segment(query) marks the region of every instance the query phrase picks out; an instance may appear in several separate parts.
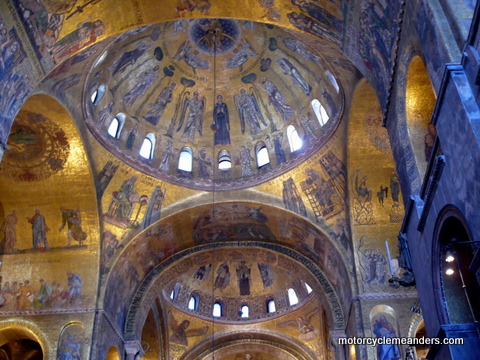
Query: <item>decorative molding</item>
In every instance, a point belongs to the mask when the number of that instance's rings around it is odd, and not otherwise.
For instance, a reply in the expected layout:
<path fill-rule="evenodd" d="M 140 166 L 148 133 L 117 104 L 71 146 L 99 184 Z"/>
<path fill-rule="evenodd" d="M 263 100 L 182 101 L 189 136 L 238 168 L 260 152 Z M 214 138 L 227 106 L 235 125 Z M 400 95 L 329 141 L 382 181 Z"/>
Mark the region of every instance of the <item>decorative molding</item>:
<path fill-rule="evenodd" d="M 399 52 L 398 50 L 401 37 L 403 22 L 405 11 L 405 7 L 406 1 L 402 0 L 400 3 L 400 7 L 398 16 L 397 21 L 397 32 L 392 49 L 393 56 L 392 57 L 392 64 L 390 73 L 389 86 L 388 86 L 386 102 L 383 111 L 383 119 L 382 126 L 385 127 L 387 126 L 387 120 L 389 112 L 393 90 L 394 81 L 397 70 L 398 64 L 398 56 Z"/>
<path fill-rule="evenodd" d="M 47 310 L 25 311 L 3 311 L 5 312 L 0 311 L 0 316 L 13 316 L 11 315 L 20 316 L 44 315 L 72 314 L 87 313 L 93 313 L 97 310 L 94 308 L 79 308 L 77 309 L 57 309 Z"/>
<path fill-rule="evenodd" d="M 415 292 L 406 292 L 404 293 L 377 293 L 361 294 L 353 298 L 352 301 L 359 300 L 384 299 L 398 299 L 413 298 L 417 298 L 419 293 Z"/>
<path fill-rule="evenodd" d="M 423 319 L 423 315 L 420 313 L 421 314 L 416 313 L 411 320 L 410 325 L 408 331 L 408 337 L 412 338 L 415 337 L 415 334 L 420 323 Z"/>
<path fill-rule="evenodd" d="M 434 166 L 433 173 L 430 178 L 427 186 L 425 192 L 424 204 L 417 228 L 418 232 L 423 232 L 426 222 L 428 215 L 429 214 L 438 185 L 440 179 L 445 165 L 445 155 L 439 155 L 436 159 Z"/>
<path fill-rule="evenodd" d="M 102 316 L 113 331 L 114 333 L 122 343 L 124 343 L 124 339 L 122 335 L 116 328 L 113 324 L 115 323 L 110 319 L 110 318 L 108 314 L 103 310 L 98 310 L 97 312 L 97 316 Z"/>
<path fill-rule="evenodd" d="M 17 328 L 26 329 L 32 333 L 41 346 L 43 354 L 43 359 L 50 359 L 55 350 L 52 349 L 53 341 L 48 341 L 48 336 L 44 332 L 39 329 L 37 324 L 30 320 L 24 319 L 13 319 L 0 319 L 0 333 L 3 333 L 3 329 L 8 329 Z M 6 334 L 1 334 L 3 338 Z"/>

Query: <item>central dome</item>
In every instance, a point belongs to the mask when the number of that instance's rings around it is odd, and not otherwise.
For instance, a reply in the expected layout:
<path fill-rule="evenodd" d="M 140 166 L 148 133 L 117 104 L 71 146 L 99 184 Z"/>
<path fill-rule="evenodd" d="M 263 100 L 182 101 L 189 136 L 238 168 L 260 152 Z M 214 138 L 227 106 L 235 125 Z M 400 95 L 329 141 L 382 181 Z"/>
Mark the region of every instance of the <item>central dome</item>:
<path fill-rule="evenodd" d="M 90 130 L 110 152 L 141 171 L 156 178 L 194 189 L 207 190 L 229 190 L 248 187 L 265 182 L 293 168 L 324 144 L 335 128 L 342 111 L 343 95 L 334 75 L 320 54 L 299 37 L 283 29 L 264 24 L 226 19 L 193 19 L 158 24 L 123 34 L 107 48 L 90 71 L 84 94 L 84 105 Z"/>

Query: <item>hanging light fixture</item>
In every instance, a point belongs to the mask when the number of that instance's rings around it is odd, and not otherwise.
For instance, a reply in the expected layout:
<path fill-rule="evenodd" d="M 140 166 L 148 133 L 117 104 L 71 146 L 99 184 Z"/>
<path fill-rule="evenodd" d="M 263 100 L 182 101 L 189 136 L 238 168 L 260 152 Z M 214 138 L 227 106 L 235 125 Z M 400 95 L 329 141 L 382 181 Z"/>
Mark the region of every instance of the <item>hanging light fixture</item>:
<path fill-rule="evenodd" d="M 213 66 L 213 109 L 215 107 L 217 80 L 216 58 L 217 52 L 217 37 L 218 29 L 214 29 L 213 53 L 214 57 Z M 212 166 L 212 230 L 214 233 L 216 224 L 215 193 L 216 167 L 213 163 Z M 212 334 L 211 359 L 215 360 L 215 317 L 212 311 Z M 213 307 L 215 307 L 215 283 L 214 276 L 212 273 L 212 295 Z M 215 135 L 212 136 L 212 160 L 216 159 L 215 158 Z M 215 247 L 212 250 L 212 272 L 215 268 Z M 218 127 L 214 121 L 210 126 L 210 128 L 214 134 Z M 215 116 L 212 117 L 215 119 Z"/>
<path fill-rule="evenodd" d="M 452 250 L 447 250 L 446 253 L 445 257 L 445 261 L 449 263 L 454 261 L 455 259 L 454 252 L 450 251 Z"/>

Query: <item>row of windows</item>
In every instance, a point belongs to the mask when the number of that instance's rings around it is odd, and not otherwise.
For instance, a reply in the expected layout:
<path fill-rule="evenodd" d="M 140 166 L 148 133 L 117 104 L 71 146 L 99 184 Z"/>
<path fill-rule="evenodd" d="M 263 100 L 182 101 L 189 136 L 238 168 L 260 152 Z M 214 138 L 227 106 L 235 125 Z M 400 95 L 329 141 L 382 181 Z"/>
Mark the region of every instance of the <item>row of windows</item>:
<path fill-rule="evenodd" d="M 154 133 L 148 133 L 143 140 L 142 144 L 139 151 L 139 155 L 146 159 L 153 159 L 153 157 L 156 141 Z M 107 130 L 108 135 L 118 140 L 125 124 L 125 114 L 119 112 L 111 122 Z M 191 172 L 193 165 L 193 154 L 192 149 L 188 147 L 184 147 L 181 152 L 179 158 L 178 169 L 187 172 Z M 287 128 L 287 137 L 290 149 L 292 153 L 301 149 L 303 145 L 303 142 L 294 126 L 290 124 Z M 258 168 L 262 167 L 269 164 L 270 160 L 267 148 L 264 142 L 259 142 L 255 148 L 256 159 Z M 313 99 L 311 103 L 312 108 L 320 125 L 324 126 L 329 119 L 327 112 L 318 99 Z M 232 164 L 230 153 L 225 149 L 220 151 L 218 159 L 218 168 L 222 171 L 227 171 L 231 168 Z M 91 101 L 96 106 L 104 96 L 106 89 L 105 85 L 100 85 L 91 96 Z"/>
<path fill-rule="evenodd" d="M 189 310 L 196 311 L 199 309 L 200 298 L 197 293 L 193 293 L 190 298 L 187 307 Z M 214 317 L 224 317 L 224 309 L 223 305 L 219 300 L 213 304 L 212 315 Z M 290 306 L 296 305 L 299 301 L 296 292 L 292 287 L 287 290 L 287 294 Z M 266 302 L 266 313 L 272 313 L 276 312 L 276 306 L 274 298 L 268 298 Z M 239 314 L 241 318 L 250 318 L 249 310 L 249 306 L 246 304 L 242 304 L 239 310 Z M 172 291 L 170 297 L 173 301 L 177 298 L 179 289 L 180 289 L 180 284 L 176 284 L 175 288 Z M 311 287 L 306 283 L 305 284 L 308 293 L 309 295 L 312 291 Z"/>
<path fill-rule="evenodd" d="M 156 140 L 153 133 L 148 133 L 145 137 L 139 151 L 139 155 L 146 159 L 152 159 L 155 147 Z M 192 149 L 188 147 L 184 147 L 180 153 L 178 167 L 179 170 L 190 172 L 192 171 L 193 163 L 193 154 Z M 123 128 L 125 121 L 125 115 L 120 113 L 112 120 L 106 132 L 112 137 L 116 139 L 120 139 L 120 134 Z M 302 148 L 303 142 L 299 136 L 297 131 L 293 125 L 289 125 L 287 129 L 287 135 L 289 142 L 291 152 L 294 152 Z M 260 168 L 270 163 L 270 160 L 267 148 L 264 142 L 259 142 L 256 147 L 257 166 Z M 220 151 L 218 159 L 218 168 L 223 171 L 227 171 L 231 168 L 232 164 L 230 153 L 224 149 Z"/>

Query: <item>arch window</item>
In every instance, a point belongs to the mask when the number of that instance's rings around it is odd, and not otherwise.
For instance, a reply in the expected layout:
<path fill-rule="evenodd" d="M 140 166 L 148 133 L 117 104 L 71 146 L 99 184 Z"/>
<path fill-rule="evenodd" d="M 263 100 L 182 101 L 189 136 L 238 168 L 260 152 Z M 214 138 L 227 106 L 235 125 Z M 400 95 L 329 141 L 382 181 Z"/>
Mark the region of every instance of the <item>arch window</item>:
<path fill-rule="evenodd" d="M 320 126 L 324 126 L 327 122 L 329 119 L 329 117 L 324 107 L 323 107 L 318 99 L 313 99 L 311 103 L 312 108 L 320 125 Z"/>
<path fill-rule="evenodd" d="M 192 172 L 193 162 L 193 154 L 191 148 L 187 147 L 184 147 L 181 151 L 180 153 L 178 165 L 178 170 L 180 170 L 188 172 Z"/>
<path fill-rule="evenodd" d="M 249 307 L 247 305 L 243 305 L 241 308 L 240 313 L 241 311 L 241 317 L 244 318 L 249 318 Z"/>
<path fill-rule="evenodd" d="M 272 313 L 276 312 L 276 305 L 274 299 L 268 299 L 267 302 L 267 313 Z"/>
<path fill-rule="evenodd" d="M 256 152 L 257 164 L 258 168 L 260 168 L 270 163 L 269 155 L 265 143 L 261 142 L 256 145 Z"/>
<path fill-rule="evenodd" d="M 125 116 L 123 113 L 119 113 L 112 121 L 109 126 L 107 130 L 107 133 L 114 138 L 119 139 L 122 130 L 125 122 Z"/>
<path fill-rule="evenodd" d="M 302 148 L 303 143 L 297 132 L 296 128 L 292 125 L 289 125 L 287 129 L 287 136 L 289 143 L 291 152 L 294 152 Z"/>
<path fill-rule="evenodd" d="M 198 294 L 192 294 L 189 300 L 187 308 L 190 310 L 198 310 L 199 306 L 200 299 Z"/>
<path fill-rule="evenodd" d="M 153 133 L 148 133 L 150 134 L 147 134 L 143 142 L 139 152 L 140 156 L 146 159 L 152 159 L 153 157 L 153 153 L 155 145 L 155 138 Z"/>
<path fill-rule="evenodd" d="M 93 66 L 94 68 L 96 67 L 104 61 L 108 53 L 108 52 L 106 49 L 102 54 L 97 60 Z"/>
<path fill-rule="evenodd" d="M 339 86 L 334 76 L 328 70 L 324 73 L 326 73 L 327 77 L 337 92 L 339 92 Z"/>
<path fill-rule="evenodd" d="M 213 315 L 215 317 L 221 317 L 223 313 L 223 307 L 221 303 L 219 302 L 215 302 L 213 306 L 212 316 Z"/>
<path fill-rule="evenodd" d="M 466 221 L 454 206 L 447 206 L 439 217 L 435 236 L 438 240 L 440 257 L 436 260 L 438 263 L 434 265 L 438 272 L 435 282 L 440 285 L 443 293 L 442 299 L 436 299 L 446 312 L 442 314 L 442 322 L 453 324 L 457 324 L 474 323 L 480 316 L 480 287 L 476 276 L 477 268 L 472 267 L 475 251 L 474 245 L 478 242 L 473 241 L 466 225 Z"/>
<path fill-rule="evenodd" d="M 296 293 L 294 289 L 293 288 L 289 288 L 287 292 L 289 302 L 290 306 L 292 306 L 298 304 L 298 298 Z"/>
<path fill-rule="evenodd" d="M 180 291 L 181 285 L 180 283 L 176 283 L 170 295 L 170 297 L 172 300 L 176 300 Z"/>
<path fill-rule="evenodd" d="M 91 98 L 91 102 L 94 104 L 92 105 L 97 105 L 101 100 L 105 94 L 106 86 L 103 84 L 102 84 L 92 93 Z"/>
<path fill-rule="evenodd" d="M 219 170 L 224 171 L 228 171 L 231 167 L 232 165 L 230 153 L 226 150 L 224 149 L 220 151 L 218 159 L 218 166 Z"/>
<path fill-rule="evenodd" d="M 313 289 L 310 287 L 308 283 L 305 283 L 305 286 L 308 294 L 312 293 Z"/>

